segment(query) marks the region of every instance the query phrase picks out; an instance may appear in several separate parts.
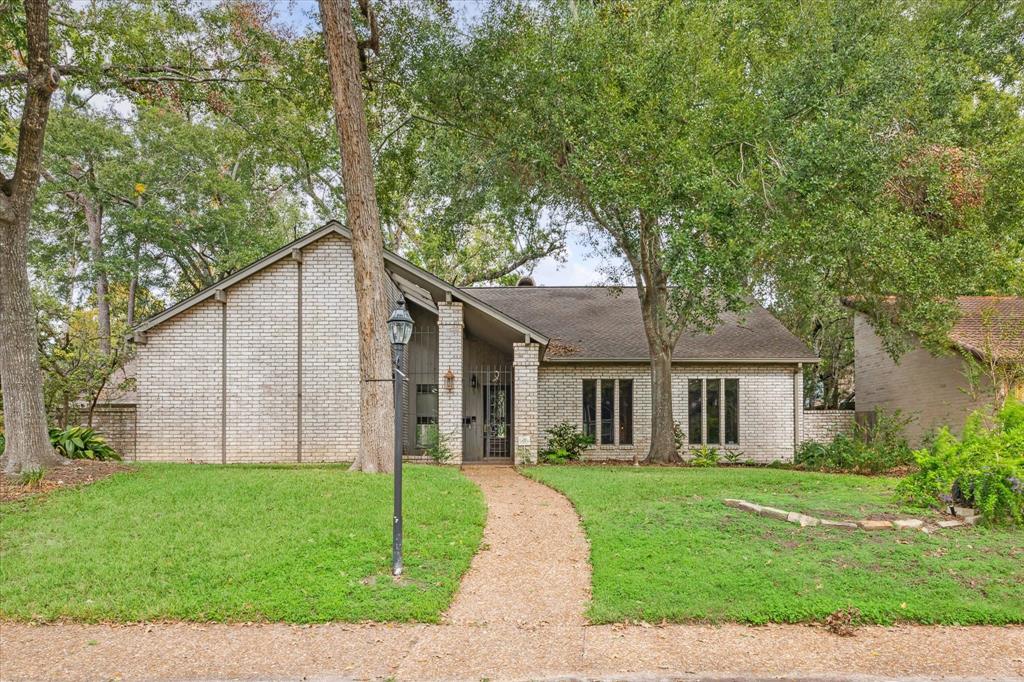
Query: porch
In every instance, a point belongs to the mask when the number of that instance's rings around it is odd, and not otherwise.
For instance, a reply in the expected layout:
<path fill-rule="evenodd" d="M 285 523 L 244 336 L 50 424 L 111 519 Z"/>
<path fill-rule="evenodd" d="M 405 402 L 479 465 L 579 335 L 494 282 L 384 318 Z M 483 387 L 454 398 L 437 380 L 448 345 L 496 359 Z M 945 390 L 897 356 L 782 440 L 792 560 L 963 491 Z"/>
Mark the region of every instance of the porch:
<path fill-rule="evenodd" d="M 419 297 L 409 299 L 409 308 L 414 320 L 414 329 L 405 360 L 407 378 L 403 409 L 403 450 L 405 458 L 432 460 L 432 451 L 445 450 L 450 454 L 449 464 L 509 464 L 536 459 L 538 440 L 536 398 L 540 346 L 526 335 L 479 310 L 457 301 L 432 302 Z"/>

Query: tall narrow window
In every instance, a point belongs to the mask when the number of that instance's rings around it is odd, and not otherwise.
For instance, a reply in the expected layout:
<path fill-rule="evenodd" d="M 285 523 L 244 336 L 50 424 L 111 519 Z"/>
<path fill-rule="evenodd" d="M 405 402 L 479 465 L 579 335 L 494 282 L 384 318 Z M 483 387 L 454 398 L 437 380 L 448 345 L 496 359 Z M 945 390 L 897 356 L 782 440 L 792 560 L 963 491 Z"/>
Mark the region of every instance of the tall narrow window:
<path fill-rule="evenodd" d="M 706 393 L 707 411 L 706 422 L 707 420 L 707 442 L 713 444 L 721 444 L 721 379 L 713 379 L 707 381 Z"/>
<path fill-rule="evenodd" d="M 415 400 L 416 416 L 416 446 L 426 448 L 437 444 L 438 437 L 437 428 L 438 406 L 438 384 L 416 384 L 416 396 Z"/>
<path fill-rule="evenodd" d="M 633 380 L 629 379 L 619 380 L 619 445 L 632 445 L 633 441 Z"/>
<path fill-rule="evenodd" d="M 614 396 L 614 380 L 601 379 L 601 431 L 600 442 L 604 445 L 609 445 L 614 444 L 615 433 L 614 428 L 615 399 Z"/>
<path fill-rule="evenodd" d="M 582 396 L 583 412 L 582 416 L 583 434 L 593 439 L 596 438 L 596 380 L 583 380 L 582 385 Z"/>
<path fill-rule="evenodd" d="M 739 379 L 725 379 L 725 443 L 728 445 L 734 445 L 739 444 Z"/>
<path fill-rule="evenodd" d="M 693 445 L 698 445 L 702 443 L 702 380 L 696 379 L 690 379 L 688 383 L 688 417 L 689 443 Z"/>

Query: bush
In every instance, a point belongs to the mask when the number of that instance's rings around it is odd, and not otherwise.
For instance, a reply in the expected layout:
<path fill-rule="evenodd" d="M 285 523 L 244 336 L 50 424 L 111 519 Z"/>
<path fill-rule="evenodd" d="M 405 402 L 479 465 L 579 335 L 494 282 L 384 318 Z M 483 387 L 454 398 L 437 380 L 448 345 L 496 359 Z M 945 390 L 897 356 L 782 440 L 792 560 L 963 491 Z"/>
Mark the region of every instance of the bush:
<path fill-rule="evenodd" d="M 540 453 L 541 462 L 556 464 L 579 460 L 586 448 L 594 444 L 594 439 L 583 434 L 576 425 L 567 422 L 563 422 L 546 431 L 547 437 L 547 448 Z"/>
<path fill-rule="evenodd" d="M 819 471 L 837 471 L 867 474 L 877 474 L 914 463 L 913 454 L 902 434 L 903 428 L 909 421 L 896 412 L 888 415 L 877 409 L 874 418 L 869 425 L 856 424 L 851 432 L 838 434 L 829 445 L 810 440 L 800 445 L 793 462 L 801 468 Z"/>
<path fill-rule="evenodd" d="M 74 426 L 63 430 L 56 428 L 51 428 L 49 432 L 51 443 L 60 454 L 70 459 L 109 460 L 121 460 L 121 456 L 112 448 L 91 428 L 80 426 Z"/>
<path fill-rule="evenodd" d="M 423 449 L 424 453 L 431 457 L 435 464 L 446 464 L 452 459 L 454 455 L 449 444 L 449 439 L 441 434 L 436 425 L 431 425 L 428 432 L 424 438 Z"/>
<path fill-rule="evenodd" d="M 930 445 L 913 453 L 919 470 L 900 483 L 896 491 L 909 503 L 921 506 L 956 503 L 969 505 L 977 509 L 985 521 L 993 524 L 1012 521 L 1018 524 L 1024 523 L 1024 404 L 1010 401 L 998 414 L 993 428 L 986 428 L 984 415 L 978 411 L 972 414 L 965 425 L 963 439 L 958 439 L 947 427 L 940 430 Z"/>
<path fill-rule="evenodd" d="M 693 457 L 689 463 L 692 467 L 713 467 L 717 466 L 719 462 L 720 454 L 716 448 L 706 445 L 691 451 Z"/>

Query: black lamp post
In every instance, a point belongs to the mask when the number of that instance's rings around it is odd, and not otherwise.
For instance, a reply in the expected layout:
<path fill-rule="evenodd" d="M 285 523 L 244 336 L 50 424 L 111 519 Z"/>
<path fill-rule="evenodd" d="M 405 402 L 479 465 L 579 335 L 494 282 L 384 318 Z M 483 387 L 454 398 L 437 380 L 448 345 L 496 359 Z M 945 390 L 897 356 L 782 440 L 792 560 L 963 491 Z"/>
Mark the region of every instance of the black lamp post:
<path fill-rule="evenodd" d="M 393 377 L 395 421 L 394 426 L 394 494 L 392 572 L 395 577 L 400 576 L 403 568 L 402 553 L 402 413 L 402 390 L 406 376 L 402 370 L 402 361 L 405 347 L 411 338 L 413 327 L 413 321 L 405 306 L 404 298 L 400 297 L 387 322 L 389 335 L 393 350 Z"/>

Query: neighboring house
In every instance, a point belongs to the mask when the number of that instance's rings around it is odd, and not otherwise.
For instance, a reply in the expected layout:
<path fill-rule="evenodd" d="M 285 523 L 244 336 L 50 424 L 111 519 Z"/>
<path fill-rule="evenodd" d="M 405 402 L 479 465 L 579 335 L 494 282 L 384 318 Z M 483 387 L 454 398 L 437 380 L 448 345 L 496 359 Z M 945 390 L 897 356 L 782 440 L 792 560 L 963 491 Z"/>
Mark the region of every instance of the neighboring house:
<path fill-rule="evenodd" d="M 359 366 L 353 267 L 347 228 L 332 222 L 138 326 L 138 459 L 211 462 L 347 461 L 359 451 Z M 547 428 L 567 421 L 596 438 L 587 456 L 598 459 L 644 457 L 649 447 L 651 406 L 648 355 L 636 289 L 600 287 L 457 288 L 389 252 L 385 256 L 393 301 L 402 293 L 416 323 L 408 351 L 404 438 L 406 456 L 421 457 L 433 434 L 441 433 L 457 462 L 535 462 Z M 742 318 L 728 314 L 710 335 L 684 334 L 674 351 L 674 411 L 689 447 L 709 443 L 756 461 L 790 460 L 804 435 L 802 363 L 817 362 L 809 349 L 760 306 L 754 304 Z M 836 420 L 808 413 L 813 433 Z"/>
<path fill-rule="evenodd" d="M 854 326 L 856 406 L 858 419 L 867 419 L 878 408 L 891 412 L 897 410 L 913 420 L 904 431 L 912 446 L 917 447 L 925 436 L 944 424 L 959 433 L 969 413 L 990 403 L 992 398 L 973 390 L 967 378 L 963 353 L 969 353 L 980 359 L 989 358 L 997 362 L 1024 362 L 1024 299 L 1017 297 L 959 297 L 961 316 L 950 332 L 950 352 L 945 355 L 933 355 L 916 340 L 911 340 L 911 349 L 895 362 L 884 349 L 881 339 L 874 331 L 866 315 L 855 311 Z M 1022 398 L 1020 385 L 1012 388 Z"/>

